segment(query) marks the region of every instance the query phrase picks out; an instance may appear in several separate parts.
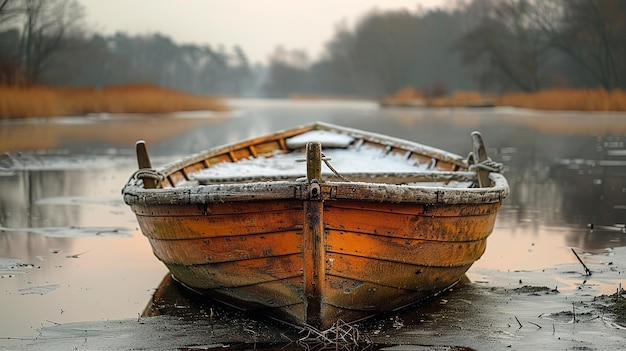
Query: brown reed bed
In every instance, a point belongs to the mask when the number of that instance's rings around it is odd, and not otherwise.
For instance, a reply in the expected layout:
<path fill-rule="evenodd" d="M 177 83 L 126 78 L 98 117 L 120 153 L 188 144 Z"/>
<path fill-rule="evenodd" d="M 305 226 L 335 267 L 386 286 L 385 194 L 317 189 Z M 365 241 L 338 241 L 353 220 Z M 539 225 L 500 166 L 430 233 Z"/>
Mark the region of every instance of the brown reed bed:
<path fill-rule="evenodd" d="M 501 106 L 511 106 L 531 109 L 550 110 L 567 110 L 590 111 L 626 111 L 626 91 L 617 89 L 610 91 L 602 89 L 557 89 L 528 93 L 511 93 L 500 96 L 496 103 Z"/>
<path fill-rule="evenodd" d="M 148 84 L 133 84 L 135 85 L 112 86 L 101 89 L 85 88 L 58 88 L 38 86 L 14 87 L 0 86 L 0 119 L 39 117 L 72 116 L 84 115 L 90 113 L 133 113 L 160 114 L 184 111 L 204 110 L 221 111 L 227 110 L 226 104 L 214 97 L 189 94 Z"/>
<path fill-rule="evenodd" d="M 379 102 L 381 106 L 386 106 L 419 107 L 427 105 L 427 100 L 425 96 L 421 90 L 416 89 L 413 87 L 407 87 L 398 91 L 391 95 L 382 98 Z"/>
<path fill-rule="evenodd" d="M 487 95 L 471 91 L 458 91 L 449 96 L 426 98 L 418 89 L 406 88 L 381 100 L 381 106 L 406 106 L 453 107 L 477 107 L 504 106 L 544 110 L 608 111 L 626 111 L 626 91 L 617 89 L 610 91 L 602 89 L 557 89 L 528 93 L 509 93 L 498 95 Z"/>

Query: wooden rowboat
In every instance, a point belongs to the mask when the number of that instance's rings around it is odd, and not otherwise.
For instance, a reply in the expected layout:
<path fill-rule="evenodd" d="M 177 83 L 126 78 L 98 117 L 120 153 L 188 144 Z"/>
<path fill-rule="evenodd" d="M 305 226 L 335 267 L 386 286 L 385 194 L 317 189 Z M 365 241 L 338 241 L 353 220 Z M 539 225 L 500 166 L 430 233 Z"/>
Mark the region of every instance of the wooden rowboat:
<path fill-rule="evenodd" d="M 382 135 L 321 123 L 315 123 L 207 151 L 155 170 L 152 166 L 144 143 L 137 142 L 139 169 L 123 189 L 124 200 L 134 211 L 143 234 L 148 238 L 154 253 L 168 268 L 174 278 L 189 288 L 236 307 L 257 312 L 291 323 L 325 329 L 337 321 L 352 322 L 381 312 L 394 310 L 436 294 L 454 285 L 483 253 L 500 205 L 509 192 L 508 184 L 497 165 L 488 158 L 479 132 L 472 133 L 472 153 L 466 158 L 431 147 Z"/>

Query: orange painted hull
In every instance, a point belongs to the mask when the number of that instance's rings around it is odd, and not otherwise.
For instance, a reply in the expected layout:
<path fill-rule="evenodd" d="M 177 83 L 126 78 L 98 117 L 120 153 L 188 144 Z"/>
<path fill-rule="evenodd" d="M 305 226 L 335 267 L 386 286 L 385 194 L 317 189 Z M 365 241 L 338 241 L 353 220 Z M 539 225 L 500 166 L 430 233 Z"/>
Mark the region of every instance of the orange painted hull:
<path fill-rule="evenodd" d="M 269 315 L 290 323 L 326 329 L 340 319 L 347 322 L 359 320 L 381 312 L 394 310 L 438 293 L 455 284 L 483 253 L 502 200 L 509 192 L 503 177 L 494 176 L 494 185 L 485 189 L 455 189 L 410 187 L 388 184 L 336 181 L 311 184 L 292 180 L 210 185 L 188 188 L 175 186 L 182 169 L 198 169 L 194 162 L 210 167 L 207 158 L 197 157 L 188 163 L 180 163 L 166 172 L 171 176 L 157 189 L 128 186 L 124 189 L 125 200 L 135 212 L 142 232 L 149 240 L 155 255 L 168 267 L 174 278 L 190 288 L 236 307 Z M 208 158 L 220 157 L 208 153 Z"/>

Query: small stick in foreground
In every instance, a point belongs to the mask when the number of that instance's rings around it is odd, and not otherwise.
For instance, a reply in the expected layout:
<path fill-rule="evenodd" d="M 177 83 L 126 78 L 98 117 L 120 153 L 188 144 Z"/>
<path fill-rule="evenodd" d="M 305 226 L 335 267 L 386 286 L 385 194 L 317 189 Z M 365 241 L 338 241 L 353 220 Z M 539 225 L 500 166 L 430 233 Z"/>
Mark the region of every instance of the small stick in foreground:
<path fill-rule="evenodd" d="M 572 247 L 571 249 L 572 251 L 580 263 L 581 263 L 585 270 L 587 276 L 591 276 L 592 274 L 592 273 L 579 256 Z"/>
<path fill-rule="evenodd" d="M 521 329 L 523 327 L 521 323 L 517 317 L 515 315 L 515 318 L 519 325 L 519 329 Z"/>

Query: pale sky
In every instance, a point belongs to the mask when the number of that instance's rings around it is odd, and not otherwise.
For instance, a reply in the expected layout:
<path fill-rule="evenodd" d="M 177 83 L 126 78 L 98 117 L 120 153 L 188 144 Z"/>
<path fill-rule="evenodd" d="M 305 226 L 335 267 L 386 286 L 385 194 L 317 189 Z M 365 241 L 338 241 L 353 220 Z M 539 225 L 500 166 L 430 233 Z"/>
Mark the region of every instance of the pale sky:
<path fill-rule="evenodd" d="M 344 20 L 351 29 L 357 20 L 364 14 L 375 8 L 380 10 L 405 9 L 414 12 L 420 7 L 425 10 L 443 5 L 447 0 L 245 0 L 78 0 L 86 10 L 86 22 L 91 31 L 109 35 L 121 30 L 131 35 L 161 33 L 170 37 L 177 43 L 207 44 L 214 46 L 221 44 L 230 49 L 236 44 L 240 45 L 249 58 L 251 62 L 266 62 L 268 57 L 279 44 L 288 49 L 304 49 L 312 60 L 316 59 L 323 50 L 324 43 L 334 37 L 336 24 Z"/>

